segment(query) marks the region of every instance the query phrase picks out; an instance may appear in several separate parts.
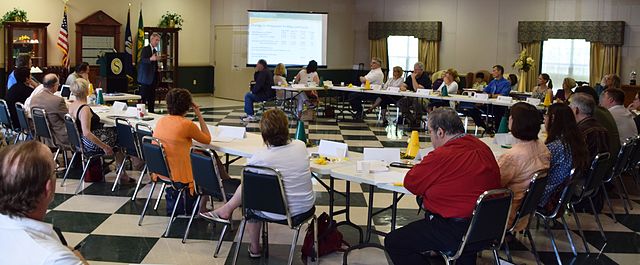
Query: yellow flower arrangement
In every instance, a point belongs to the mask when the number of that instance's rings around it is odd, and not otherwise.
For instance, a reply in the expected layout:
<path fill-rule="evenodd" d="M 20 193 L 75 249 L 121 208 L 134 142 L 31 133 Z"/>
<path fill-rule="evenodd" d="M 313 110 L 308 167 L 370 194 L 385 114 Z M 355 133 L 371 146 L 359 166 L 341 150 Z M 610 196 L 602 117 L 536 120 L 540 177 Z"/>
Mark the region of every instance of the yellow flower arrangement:
<path fill-rule="evenodd" d="M 520 52 L 519 56 L 512 65 L 512 67 L 517 68 L 515 69 L 523 71 L 527 73 L 532 66 L 535 61 L 534 61 L 532 57 L 526 54 L 527 51 L 528 50 L 524 49 Z"/>

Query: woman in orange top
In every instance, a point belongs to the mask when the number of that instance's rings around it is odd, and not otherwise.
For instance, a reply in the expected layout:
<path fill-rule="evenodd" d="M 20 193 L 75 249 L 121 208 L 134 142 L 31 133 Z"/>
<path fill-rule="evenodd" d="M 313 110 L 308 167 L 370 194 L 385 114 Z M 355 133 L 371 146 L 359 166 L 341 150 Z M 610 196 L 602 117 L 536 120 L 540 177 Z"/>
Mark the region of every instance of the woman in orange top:
<path fill-rule="evenodd" d="M 191 192 L 194 192 L 193 177 L 190 158 L 190 150 L 193 140 L 208 145 L 211 141 L 211 136 L 208 128 L 202 116 L 199 106 L 193 103 L 190 92 L 185 89 L 177 88 L 169 91 L 166 97 L 167 108 L 170 115 L 160 118 L 156 124 L 153 136 L 159 139 L 163 143 L 173 181 L 188 185 Z M 184 117 L 189 110 L 192 107 L 199 122 L 200 128 L 190 120 Z"/>

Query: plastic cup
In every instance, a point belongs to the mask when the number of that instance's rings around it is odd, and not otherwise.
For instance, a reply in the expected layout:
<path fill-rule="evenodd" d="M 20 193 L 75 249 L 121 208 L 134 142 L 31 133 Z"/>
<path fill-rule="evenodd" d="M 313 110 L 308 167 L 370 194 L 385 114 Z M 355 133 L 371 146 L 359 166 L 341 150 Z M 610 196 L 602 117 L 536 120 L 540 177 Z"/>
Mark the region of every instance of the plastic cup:
<path fill-rule="evenodd" d="M 368 174 L 370 173 L 371 163 L 370 161 L 358 161 L 357 164 L 357 170 L 359 173 Z"/>

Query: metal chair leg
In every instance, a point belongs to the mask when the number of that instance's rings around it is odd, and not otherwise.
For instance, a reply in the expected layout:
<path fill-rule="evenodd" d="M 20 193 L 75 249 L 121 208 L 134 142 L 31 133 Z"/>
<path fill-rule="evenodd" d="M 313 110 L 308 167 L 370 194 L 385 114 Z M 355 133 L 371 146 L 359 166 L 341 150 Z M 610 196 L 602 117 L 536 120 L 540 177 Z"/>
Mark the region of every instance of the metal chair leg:
<path fill-rule="evenodd" d="M 233 258 L 232 265 L 236 265 L 237 264 L 237 260 L 239 253 L 245 228 L 247 220 L 244 217 L 243 219 L 240 226 L 238 234 L 238 241 L 236 244 L 236 249 L 235 249 Z"/>
<path fill-rule="evenodd" d="M 170 230 L 171 225 L 175 218 L 175 214 L 177 206 L 180 201 L 180 197 L 181 197 L 184 191 L 184 189 L 180 189 L 180 190 L 176 199 L 176 201 L 174 204 L 174 205 L 171 216 L 168 222 L 164 235 L 166 237 L 168 237 Z"/>
<path fill-rule="evenodd" d="M 578 217 L 574 207 L 575 206 L 571 205 L 569 207 L 571 210 L 574 217 L 575 222 L 581 237 L 584 245 L 585 251 L 587 254 L 591 254 L 590 253 L 584 232 L 581 226 L 581 224 Z"/>
<path fill-rule="evenodd" d="M 128 154 L 123 160 L 119 168 L 116 172 L 116 177 L 114 181 L 114 183 L 111 190 L 113 193 L 115 190 L 115 189 L 119 182 L 121 174 L 124 169 L 125 162 L 126 162 L 129 158 Z"/>
<path fill-rule="evenodd" d="M 633 206 L 632 206 L 628 191 L 626 185 L 623 180 L 622 177 L 622 173 L 618 178 L 619 181 L 622 188 L 622 191 L 624 195 L 623 201 L 625 204 L 625 211 L 628 216 L 629 213 L 629 209 L 633 210 Z M 628 210 L 627 208 L 628 205 Z"/>
<path fill-rule="evenodd" d="M 312 261 L 316 262 L 315 263 L 315 264 L 319 264 L 319 251 L 318 234 L 318 230 L 317 217 L 318 216 L 314 215 L 312 220 L 314 232 L 314 256 Z"/>
<path fill-rule="evenodd" d="M 605 242 L 607 242 L 607 239 L 605 234 L 604 233 L 603 229 L 599 216 L 600 215 L 596 212 L 595 207 L 591 198 L 589 196 L 589 202 L 593 212 L 594 217 L 598 226 L 600 232 Z"/>
<path fill-rule="evenodd" d="M 497 248 L 493 248 L 492 252 L 493 252 L 494 261 L 494 265 L 500 265 L 500 260 L 497 250 Z"/>
<path fill-rule="evenodd" d="M 76 189 L 74 194 L 77 195 L 79 192 L 81 187 L 84 186 L 84 178 L 85 178 L 88 167 L 90 166 L 91 160 L 88 160 L 83 167 L 83 169 L 79 183 Z"/>
<path fill-rule="evenodd" d="M 144 176 L 145 172 L 147 169 L 146 163 L 139 177 L 137 182 L 136 187 L 134 190 L 134 192 L 131 199 L 133 201 L 135 201 L 138 192 L 140 188 L 141 183 Z"/>
<path fill-rule="evenodd" d="M 563 215 L 560 216 L 562 223 L 563 227 L 567 236 L 571 248 L 574 255 L 575 256 L 577 256 L 577 251 L 570 232 L 567 225 L 566 221 Z"/>
<path fill-rule="evenodd" d="M 505 254 L 506 252 L 507 257 L 509 262 L 513 263 L 513 261 L 510 251 L 509 246 L 507 241 L 505 240 L 503 244 L 504 244 Z"/>
<path fill-rule="evenodd" d="M 557 261 L 559 265 L 562 265 L 562 262 L 559 253 L 558 248 L 556 243 L 555 238 L 552 231 L 549 226 L 548 222 L 550 222 L 546 219 L 544 219 L 544 227 L 550 238 L 551 242 Z"/>
<path fill-rule="evenodd" d="M 138 224 L 140 227 L 141 225 L 146 212 L 146 210 L 151 199 L 151 197 L 153 193 L 157 183 L 155 182 L 153 182 L 148 196 L 145 202 L 145 204 L 142 210 L 141 214 Z"/>
<path fill-rule="evenodd" d="M 605 197 L 605 199 L 610 210 L 612 218 L 614 221 L 614 223 L 617 223 L 617 218 L 616 220 L 615 212 L 613 209 L 613 207 L 608 195 L 608 191 L 607 193 L 606 188 L 604 184 L 605 183 L 602 183 L 601 188 Z M 595 210 L 594 213 L 595 215 Z M 591 202 L 591 199 L 590 200 Z"/>
<path fill-rule="evenodd" d="M 222 228 L 219 239 L 217 243 L 216 248 L 214 252 L 214 258 L 217 258 L 221 247 L 221 245 L 223 241 L 224 236 L 228 227 L 228 225 L 224 225 Z"/>
<path fill-rule="evenodd" d="M 66 150 L 62 150 L 63 158 L 65 165 L 65 167 L 69 167 L 70 164 L 67 163 L 69 162 L 68 159 Z"/>
<path fill-rule="evenodd" d="M 166 188 L 166 184 L 164 183 L 162 183 L 159 195 L 157 199 L 153 209 L 157 211 L 159 204 Z"/>
<path fill-rule="evenodd" d="M 76 152 L 74 152 L 71 159 L 68 167 L 67 168 L 64 176 L 60 186 L 63 187 L 66 180 L 70 171 L 71 165 L 73 164 L 78 153 Z"/>
<path fill-rule="evenodd" d="M 262 222 L 263 227 L 262 230 L 262 248 L 263 256 L 267 257 L 269 256 L 269 252 L 268 227 L 268 223 L 266 222 Z"/>
<path fill-rule="evenodd" d="M 195 204 L 197 206 L 193 207 L 192 213 L 190 217 L 189 221 L 184 234 L 182 241 L 183 245 L 185 243 L 189 233 L 190 227 L 193 221 L 196 211 L 200 210 L 199 209 L 198 205 L 200 205 L 201 195 L 198 195 Z"/>
<path fill-rule="evenodd" d="M 535 243 L 533 239 L 529 229 L 527 227 L 524 231 L 524 235 L 528 238 L 531 246 L 531 251 L 535 258 L 537 264 L 541 264 L 539 256 L 536 248 Z"/>
<path fill-rule="evenodd" d="M 287 264 L 290 265 L 292 264 L 293 260 L 294 253 L 297 241 L 300 231 L 300 226 L 298 226 L 295 230 L 295 234 L 294 234 L 291 246 L 289 255 L 288 262 Z"/>
<path fill-rule="evenodd" d="M 57 162 L 57 159 L 59 155 L 60 149 L 61 148 L 57 148 L 56 152 L 55 153 L 53 158 L 54 162 L 58 163 Z"/>

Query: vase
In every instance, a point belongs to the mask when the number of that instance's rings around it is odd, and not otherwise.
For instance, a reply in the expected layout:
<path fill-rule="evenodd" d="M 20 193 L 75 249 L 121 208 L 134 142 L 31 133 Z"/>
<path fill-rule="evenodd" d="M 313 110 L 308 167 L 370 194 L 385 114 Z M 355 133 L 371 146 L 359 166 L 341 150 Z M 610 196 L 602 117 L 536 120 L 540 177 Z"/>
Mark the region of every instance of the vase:
<path fill-rule="evenodd" d="M 169 19 L 169 26 L 168 24 L 169 28 L 174 28 L 175 26 L 175 22 L 172 18 L 170 21 Z"/>
<path fill-rule="evenodd" d="M 523 70 L 521 70 L 519 71 L 518 84 L 518 92 L 525 92 L 526 90 L 526 85 L 527 81 L 526 80 L 527 74 L 526 74 L 527 72 Z"/>

